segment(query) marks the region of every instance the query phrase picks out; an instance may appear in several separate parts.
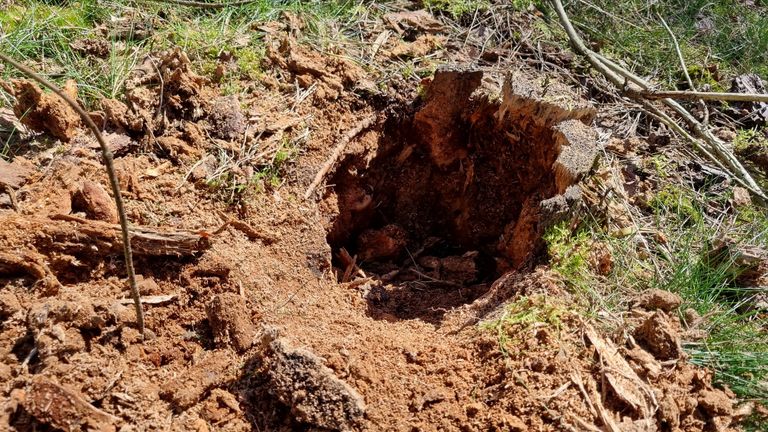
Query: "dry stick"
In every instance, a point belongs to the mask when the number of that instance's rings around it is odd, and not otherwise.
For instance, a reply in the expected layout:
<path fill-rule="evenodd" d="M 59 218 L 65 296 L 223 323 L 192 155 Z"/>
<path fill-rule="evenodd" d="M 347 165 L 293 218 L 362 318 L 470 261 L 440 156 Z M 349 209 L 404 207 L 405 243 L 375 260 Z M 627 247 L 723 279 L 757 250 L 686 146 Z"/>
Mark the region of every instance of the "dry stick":
<path fill-rule="evenodd" d="M 260 0 L 247 0 L 228 2 L 204 2 L 188 0 L 139 0 L 141 1 L 145 1 L 157 3 L 162 3 L 175 4 L 183 6 L 203 8 L 209 8 L 213 9 L 233 7 L 246 5 L 258 2 Z"/>
<path fill-rule="evenodd" d="M 307 189 L 304 195 L 304 199 L 308 199 L 323 180 L 343 151 L 352 139 L 361 132 L 370 127 L 376 120 L 376 115 L 371 115 L 368 117 L 363 119 L 359 122 L 343 136 L 325 163 L 317 173 L 313 181 Z"/>
<path fill-rule="evenodd" d="M 76 111 L 95 136 L 101 148 L 106 169 L 110 182 L 120 220 L 122 234 L 123 248 L 131 293 L 134 302 L 139 330 L 143 337 L 146 336 L 145 332 L 144 315 L 139 291 L 137 286 L 129 233 L 128 222 L 123 203 L 118 180 L 115 172 L 112 153 L 96 125 L 87 113 L 82 109 L 80 105 L 54 84 L 42 77 L 26 66 L 10 58 L 4 54 L 0 52 L 0 60 L 8 63 L 35 81 L 54 92 Z"/>
<path fill-rule="evenodd" d="M 668 98 L 682 100 L 693 100 L 697 99 L 723 101 L 752 102 L 768 102 L 768 94 L 742 93 L 718 92 L 684 91 L 646 91 L 641 94 L 648 99 L 663 99 Z"/>
<path fill-rule="evenodd" d="M 682 70 L 691 91 L 696 91 L 696 88 L 689 74 L 685 60 L 683 56 L 676 36 L 660 13 L 657 12 L 657 16 L 670 37 L 681 65 Z M 706 104 L 702 99 L 698 99 L 698 103 L 702 110 L 703 118 L 702 122 L 706 125 L 709 121 L 709 112 Z"/>
<path fill-rule="evenodd" d="M 587 47 L 574 28 L 560 0 L 551 0 L 555 8 L 561 23 L 569 38 L 572 46 L 578 53 L 586 57 L 589 63 L 613 84 L 624 91 L 625 95 L 647 106 L 647 101 L 643 96 L 652 87 L 649 83 L 610 60 L 596 53 Z M 732 153 L 725 146 L 723 142 L 718 139 L 683 107 L 675 101 L 667 98 L 661 102 L 676 112 L 691 128 L 698 139 L 689 134 L 683 136 L 689 138 L 695 147 L 707 149 L 706 154 L 715 163 L 722 164 L 735 180 L 763 201 L 768 201 L 768 198 L 749 173 Z M 636 87 L 631 86 L 632 82 Z"/>

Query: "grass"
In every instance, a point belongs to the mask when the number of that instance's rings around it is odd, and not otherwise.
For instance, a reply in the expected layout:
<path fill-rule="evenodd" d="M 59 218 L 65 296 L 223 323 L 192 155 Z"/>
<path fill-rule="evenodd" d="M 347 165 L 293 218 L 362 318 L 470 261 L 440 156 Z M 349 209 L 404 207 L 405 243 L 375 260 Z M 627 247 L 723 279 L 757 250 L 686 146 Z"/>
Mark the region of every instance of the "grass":
<path fill-rule="evenodd" d="M 726 255 L 714 259 L 706 253 L 711 248 L 708 244 L 717 230 L 726 235 L 738 244 L 749 244 L 768 249 L 768 220 L 759 208 L 746 208 L 717 224 L 694 199 L 682 199 L 686 204 L 682 206 L 668 206 L 660 204 L 654 207 L 658 224 L 668 232 L 678 234 L 670 237 L 667 249 L 671 251 L 667 265 L 667 271 L 653 282 L 655 286 L 680 294 L 685 302 L 684 308 L 692 308 L 705 318 L 704 327 L 707 337 L 701 341 L 688 341 L 684 346 L 690 355 L 692 363 L 709 367 L 716 371 L 715 379 L 729 386 L 742 398 L 759 400 L 763 403 L 768 402 L 768 318 L 763 311 L 751 310 L 756 295 L 765 290 L 737 286 L 738 269 L 732 256 Z M 677 195 L 693 196 L 695 192 L 682 190 Z"/>
<path fill-rule="evenodd" d="M 631 68 L 643 74 L 655 76 L 659 82 L 674 87 L 686 87 L 672 43 L 657 14 L 665 19 L 679 40 L 681 50 L 695 84 L 700 87 L 707 85 L 713 90 L 723 90 L 728 84 L 718 80 L 721 76 L 745 73 L 758 73 L 764 78 L 768 77 L 768 6 L 760 1 L 749 7 L 746 3 L 723 0 L 710 1 L 706 0 L 654 2 L 639 0 L 610 1 L 606 0 L 575 0 L 566 6 L 578 28 L 587 35 L 592 44 L 614 59 L 620 59 L 628 63 Z"/>
<path fill-rule="evenodd" d="M 684 319 L 683 311 L 690 308 L 705 318 L 701 327 L 706 335 L 702 340 L 683 341 L 692 363 L 711 368 L 715 373 L 716 382 L 726 384 L 741 398 L 768 403 L 768 316 L 765 311 L 751 310 L 756 295 L 766 290 L 739 286 L 736 281 L 739 271 L 732 256 L 710 257 L 711 243 L 718 235 L 726 235 L 737 244 L 748 244 L 768 249 L 768 220 L 763 209 L 752 207 L 743 208 L 731 214 L 714 213 L 711 207 L 724 208 L 729 197 L 668 185 L 661 188 L 651 200 L 648 218 L 652 228 L 663 235 L 649 241 L 651 250 L 643 254 L 638 253 L 638 247 L 628 240 L 611 235 L 598 223 L 584 223 L 574 231 L 562 223 L 554 227 L 545 235 L 552 269 L 559 274 L 571 292 L 581 297 L 587 311 L 620 310 L 625 307 L 622 303 L 645 289 L 658 288 L 677 293 L 684 301 L 679 314 Z M 589 252 L 593 239 L 609 250 L 614 262 L 614 270 L 608 275 L 598 275 L 590 263 Z M 709 203 L 709 209 L 701 203 Z"/>
<path fill-rule="evenodd" d="M 361 12 L 361 8 L 353 0 L 311 1 L 285 0 L 281 1 L 261 0 L 239 7 L 213 10 L 165 5 L 161 3 L 141 3 L 139 7 L 95 0 L 85 0 L 52 4 L 38 0 L 17 0 L 12 6 L 0 12 L 0 49 L 14 57 L 33 66 L 45 76 L 60 84 L 70 78 L 79 83 L 80 98 L 89 106 L 94 106 L 99 99 L 119 97 L 125 80 L 132 69 L 145 54 L 176 46 L 181 47 L 201 69 L 213 72 L 212 64 L 224 53 L 233 55 L 238 67 L 237 74 L 225 77 L 229 84 L 236 79 L 256 79 L 260 77 L 264 46 L 256 27 L 271 20 L 278 20 L 284 11 L 300 13 L 307 26 L 306 35 L 316 40 L 328 38 L 327 27 L 339 20 L 348 19 Z M 146 25 L 152 28 L 149 38 L 118 37 L 110 33 L 106 37 L 97 30 L 98 26 L 110 24 L 111 16 L 126 20 L 127 25 Z M 112 49 L 107 59 L 98 59 L 83 55 L 73 50 L 70 45 L 72 41 L 85 38 L 107 39 Z M 0 74 L 0 78 L 20 77 L 16 71 L 6 68 Z"/>

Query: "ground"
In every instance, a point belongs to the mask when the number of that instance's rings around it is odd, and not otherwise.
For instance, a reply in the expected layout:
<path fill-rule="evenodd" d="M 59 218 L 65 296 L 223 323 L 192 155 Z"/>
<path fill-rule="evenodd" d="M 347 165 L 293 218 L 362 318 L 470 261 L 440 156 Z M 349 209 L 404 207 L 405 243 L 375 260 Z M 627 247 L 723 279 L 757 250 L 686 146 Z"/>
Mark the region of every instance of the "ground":
<path fill-rule="evenodd" d="M 765 375 L 764 300 L 743 290 L 761 285 L 768 265 L 762 244 L 766 219 L 750 197 L 669 133 L 609 95 L 594 96 L 606 84 L 586 74 L 563 72 L 581 68 L 570 53 L 529 51 L 510 57 L 484 42 L 537 26 L 517 5 L 491 8 L 486 2 L 372 3 L 325 22 L 301 8 L 270 12 L 257 21 L 241 21 L 237 12 L 189 11 L 197 21 L 178 21 L 172 5 L 154 6 L 155 15 L 113 5 L 111 19 L 76 15 L 68 7 L 11 1 L 0 22 L 9 29 L 11 53 L 37 59 L 21 41 L 30 9 L 66 32 L 85 27 L 87 37 L 67 42 L 70 60 L 34 61 L 88 107 L 111 149 L 132 232 L 135 264 L 148 330 L 142 338 L 130 298 L 115 205 L 98 143 L 64 101 L 16 74 L 1 81 L 0 136 L 6 142 L 0 162 L 0 371 L 4 404 L 0 422 L 12 430 L 684 430 L 735 430 L 764 427 Z M 60 64 L 98 65 L 113 73 L 106 84 L 68 72 L 55 76 Z M 742 147 L 760 153 L 760 136 L 741 136 Z M 222 22 L 238 29 L 230 33 L 213 31 Z M 198 32 L 178 28 L 180 22 L 198 26 Z"/>

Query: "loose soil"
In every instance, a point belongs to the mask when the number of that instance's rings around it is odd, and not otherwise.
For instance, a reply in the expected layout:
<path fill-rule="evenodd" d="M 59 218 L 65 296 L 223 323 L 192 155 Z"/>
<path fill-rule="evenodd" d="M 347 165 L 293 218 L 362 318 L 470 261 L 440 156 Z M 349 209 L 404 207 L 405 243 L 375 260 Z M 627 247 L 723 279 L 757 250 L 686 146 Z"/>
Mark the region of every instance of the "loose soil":
<path fill-rule="evenodd" d="M 739 417 L 731 391 L 713 387 L 710 373 L 687 363 L 680 349 L 681 324 L 674 314 L 646 309 L 664 309 L 651 293 L 638 301 L 619 333 L 603 336 L 571 311 L 573 301 L 543 264 L 541 234 L 552 224 L 568 218 L 579 205 L 578 181 L 592 168 L 598 148 L 590 123 L 596 110 L 561 82 L 526 72 L 506 73 L 468 69 L 439 69 L 420 97 L 406 82 L 388 92 L 375 91 L 374 78 L 350 61 L 303 48 L 284 31 L 269 33 L 268 68 L 262 81 L 241 97 L 223 96 L 217 85 L 197 74 L 182 51 L 158 53 L 138 67 L 126 85 L 125 101 L 107 100 L 94 116 L 102 119 L 114 152 L 131 223 L 142 229 L 136 240 L 136 263 L 150 337 L 144 341 L 135 327 L 107 184 L 96 143 L 66 113 L 59 115 L 59 100 L 22 81 L 13 83 L 22 110 L 32 97 L 41 101 L 26 125 L 61 139 L 57 147 L 16 156 L 4 181 L 12 186 L 14 199 L 0 202 L 0 392 L 6 401 L 0 422 L 13 430 L 505 430 L 731 430 Z M 232 200 L 209 187 L 220 174 L 222 152 L 247 160 L 246 147 L 271 152 L 276 144 L 304 133 L 311 132 L 281 185 Z M 379 121 L 353 138 L 322 187 L 307 201 L 301 197 L 343 133 L 373 114 Z M 525 298 L 561 310 L 558 320 L 528 324 L 505 321 L 504 305 Z M 405 55 L 404 42 L 387 42 L 381 57 Z M 254 166 L 229 164 L 228 176 L 252 177 Z M 421 14 L 410 31 L 431 33 Z M 302 89 L 315 89 L 304 100 L 296 100 L 296 81 Z"/>

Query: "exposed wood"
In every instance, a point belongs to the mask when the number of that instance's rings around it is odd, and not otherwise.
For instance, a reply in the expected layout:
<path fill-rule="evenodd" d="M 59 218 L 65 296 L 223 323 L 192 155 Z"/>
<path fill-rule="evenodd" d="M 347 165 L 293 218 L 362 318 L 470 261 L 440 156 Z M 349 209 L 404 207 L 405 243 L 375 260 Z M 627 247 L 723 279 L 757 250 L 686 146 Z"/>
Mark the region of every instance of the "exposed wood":
<path fill-rule="evenodd" d="M 75 255 L 82 254 L 118 254 L 122 252 L 120 225 L 99 221 L 90 220 L 68 215 L 56 215 L 50 218 L 10 214 L 0 219 L 0 224 L 8 228 L 5 232 L 20 232 L 31 233 L 27 241 L 39 250 L 61 252 Z M 210 233 L 160 229 L 145 227 L 131 227 L 131 244 L 136 255 L 151 256 L 187 256 L 210 248 Z M 0 234 L 0 249 L 5 249 L 7 241 Z"/>
<path fill-rule="evenodd" d="M 323 180 L 341 155 L 346 147 L 352 139 L 364 130 L 370 127 L 376 120 L 376 115 L 371 115 L 357 123 L 357 125 L 344 134 L 332 153 L 317 173 L 313 181 L 307 189 L 304 195 L 304 199 L 308 199 Z"/>

